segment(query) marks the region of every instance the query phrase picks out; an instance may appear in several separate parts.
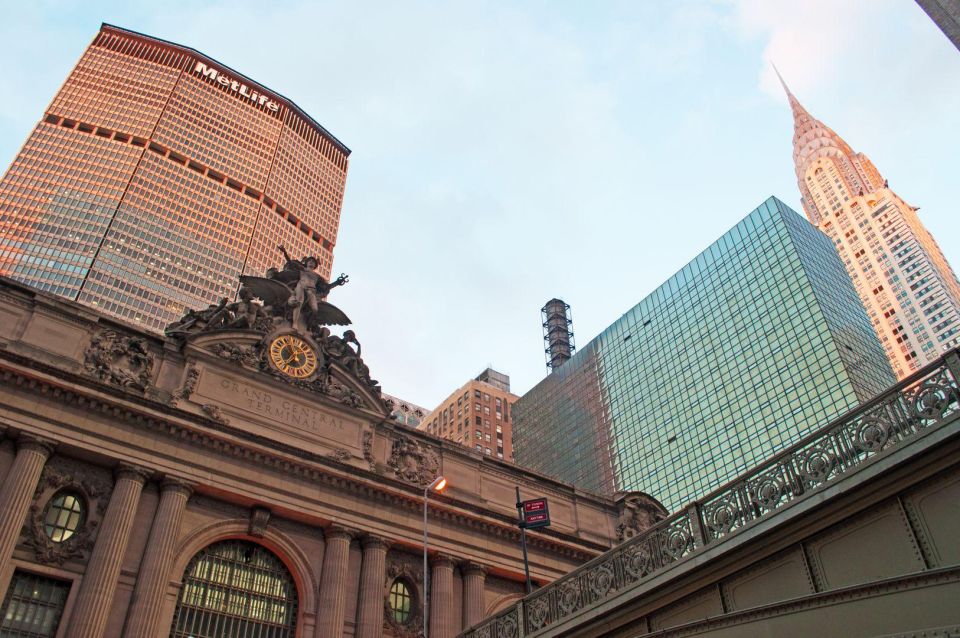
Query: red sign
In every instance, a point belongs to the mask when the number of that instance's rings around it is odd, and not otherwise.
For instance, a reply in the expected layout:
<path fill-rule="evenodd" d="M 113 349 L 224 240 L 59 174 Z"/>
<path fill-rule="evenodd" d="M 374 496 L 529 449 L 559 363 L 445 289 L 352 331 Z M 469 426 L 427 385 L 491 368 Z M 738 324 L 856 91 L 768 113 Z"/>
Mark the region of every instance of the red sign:
<path fill-rule="evenodd" d="M 550 525 L 550 520 L 547 499 L 545 498 L 522 501 L 523 516 L 523 520 L 525 528 L 538 528 Z"/>

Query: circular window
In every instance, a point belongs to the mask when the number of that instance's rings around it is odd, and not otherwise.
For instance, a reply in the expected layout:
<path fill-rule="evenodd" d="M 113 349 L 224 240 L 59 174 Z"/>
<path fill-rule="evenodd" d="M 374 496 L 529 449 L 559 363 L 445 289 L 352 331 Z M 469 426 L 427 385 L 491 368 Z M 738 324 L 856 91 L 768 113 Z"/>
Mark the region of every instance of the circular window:
<path fill-rule="evenodd" d="M 394 581 L 390 588 L 389 597 L 389 608 L 394 621 L 401 624 L 405 624 L 412 617 L 413 596 L 410 588 L 404 581 L 399 579 Z"/>
<path fill-rule="evenodd" d="M 44 520 L 44 531 L 53 542 L 58 543 L 66 541 L 75 534 L 83 522 L 85 510 L 82 498 L 76 494 L 67 492 L 55 495 L 48 504 Z"/>

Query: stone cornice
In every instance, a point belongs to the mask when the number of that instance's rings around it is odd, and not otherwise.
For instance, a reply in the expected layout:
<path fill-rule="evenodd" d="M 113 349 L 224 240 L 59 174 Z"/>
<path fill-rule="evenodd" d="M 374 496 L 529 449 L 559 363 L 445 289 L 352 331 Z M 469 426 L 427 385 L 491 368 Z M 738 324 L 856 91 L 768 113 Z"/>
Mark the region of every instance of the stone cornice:
<path fill-rule="evenodd" d="M 429 445 L 443 454 L 451 453 L 466 457 L 479 466 L 483 466 L 485 472 L 513 481 L 517 480 L 518 476 L 537 481 L 539 492 L 595 503 L 601 507 L 609 507 L 609 498 L 576 487 L 535 471 L 486 456 L 456 442 L 433 435 L 421 430 L 399 425 L 392 419 L 382 420 L 384 427 L 399 436 L 406 436 L 416 439 L 424 445 Z"/>
<path fill-rule="evenodd" d="M 178 440 L 279 471 L 292 477 L 328 485 L 369 499 L 419 511 L 422 507 L 422 495 L 417 487 L 361 468 L 351 467 L 352 476 L 343 474 L 322 456 L 251 433 L 143 396 L 139 396 L 7 351 L 0 351 L 0 382 L 11 384 L 41 395 L 48 395 L 64 405 L 70 404 L 142 428 L 163 433 Z M 483 534 L 519 542 L 519 532 L 513 517 L 437 494 L 429 503 L 432 516 L 465 527 L 478 530 Z M 528 545 L 579 561 L 587 560 L 610 548 L 603 545 L 553 530 L 527 535 Z M 10 364 L 24 366 L 27 370 L 14 368 Z M 374 422 L 376 427 L 382 427 L 382 422 Z"/>

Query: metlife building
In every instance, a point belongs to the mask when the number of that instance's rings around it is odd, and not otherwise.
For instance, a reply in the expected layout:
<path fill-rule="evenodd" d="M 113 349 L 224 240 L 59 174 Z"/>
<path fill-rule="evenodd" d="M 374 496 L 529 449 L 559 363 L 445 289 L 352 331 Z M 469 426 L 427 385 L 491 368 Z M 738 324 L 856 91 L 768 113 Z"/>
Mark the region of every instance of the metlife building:
<path fill-rule="evenodd" d="M 90 305 L 111 315 L 157 331 L 188 309 L 206 306 L 212 298 L 233 297 L 239 273 L 259 274 L 282 262 L 276 246 L 283 243 L 293 256 L 316 255 L 320 273 L 329 279 L 339 224 L 350 150 L 288 99 L 192 49 L 104 24 L 38 122 L 0 182 L 0 275 Z"/>
<path fill-rule="evenodd" d="M 516 402 L 513 412 L 515 462 L 593 491 L 641 490 L 656 496 L 671 512 L 711 490 L 896 382 L 895 378 L 853 286 L 829 239 L 779 200 L 770 198 Z"/>

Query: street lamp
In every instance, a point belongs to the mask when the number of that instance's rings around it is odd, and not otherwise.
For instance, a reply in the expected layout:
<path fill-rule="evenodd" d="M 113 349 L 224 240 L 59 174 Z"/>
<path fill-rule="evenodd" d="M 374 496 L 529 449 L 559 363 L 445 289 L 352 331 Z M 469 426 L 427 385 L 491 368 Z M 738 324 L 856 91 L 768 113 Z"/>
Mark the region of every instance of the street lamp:
<path fill-rule="evenodd" d="M 432 491 L 441 492 L 447 486 L 447 480 L 442 476 L 438 476 L 424 489 L 423 510 L 423 526 L 424 530 L 423 553 L 423 576 L 424 580 L 423 599 L 423 638 L 428 638 L 429 593 L 428 550 L 428 527 L 427 510 L 429 494 Z"/>

